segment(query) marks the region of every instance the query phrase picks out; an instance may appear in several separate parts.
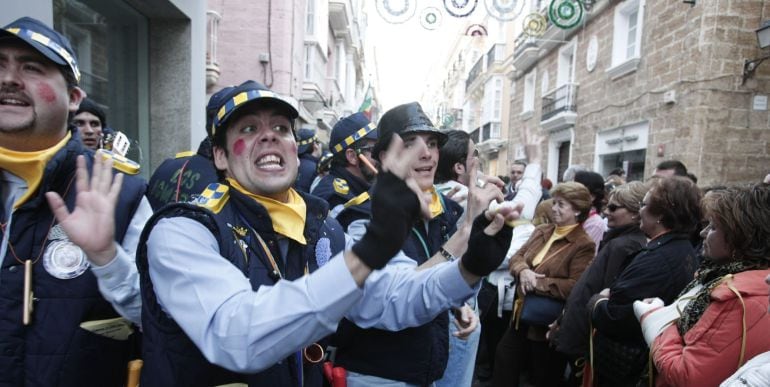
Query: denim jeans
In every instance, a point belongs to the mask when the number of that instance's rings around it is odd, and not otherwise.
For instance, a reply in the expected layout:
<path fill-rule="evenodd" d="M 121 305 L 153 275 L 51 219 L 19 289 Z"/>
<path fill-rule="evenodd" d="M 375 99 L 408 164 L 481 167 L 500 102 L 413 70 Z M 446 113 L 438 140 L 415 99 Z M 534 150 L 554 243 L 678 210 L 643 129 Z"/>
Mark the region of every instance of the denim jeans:
<path fill-rule="evenodd" d="M 449 315 L 449 355 L 446 369 L 442 378 L 435 382 L 435 387 L 471 387 L 476 357 L 478 348 L 481 329 L 480 323 L 472 333 L 464 340 L 453 335 L 458 329 L 454 323 L 454 317 L 450 310 Z"/>

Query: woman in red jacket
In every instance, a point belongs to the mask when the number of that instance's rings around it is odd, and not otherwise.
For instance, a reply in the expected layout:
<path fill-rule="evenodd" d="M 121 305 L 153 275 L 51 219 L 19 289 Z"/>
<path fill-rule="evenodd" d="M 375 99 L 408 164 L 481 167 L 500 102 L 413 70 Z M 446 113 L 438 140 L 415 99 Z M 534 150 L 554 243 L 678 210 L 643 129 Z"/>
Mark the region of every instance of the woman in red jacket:
<path fill-rule="evenodd" d="M 655 339 L 651 347 L 653 361 L 658 371 L 656 382 L 660 386 L 716 386 L 754 356 L 770 349 L 770 316 L 768 312 L 768 288 L 762 280 L 770 274 L 770 188 L 757 185 L 749 187 L 735 187 L 711 192 L 704 198 L 703 206 L 710 224 L 700 233 L 704 240 L 703 252 L 705 259 L 694 280 L 686 287 L 674 305 L 682 314 Z M 646 337 L 651 337 L 649 330 L 653 329 L 644 320 L 664 311 L 657 311 L 653 314 L 641 315 L 643 329 Z"/>

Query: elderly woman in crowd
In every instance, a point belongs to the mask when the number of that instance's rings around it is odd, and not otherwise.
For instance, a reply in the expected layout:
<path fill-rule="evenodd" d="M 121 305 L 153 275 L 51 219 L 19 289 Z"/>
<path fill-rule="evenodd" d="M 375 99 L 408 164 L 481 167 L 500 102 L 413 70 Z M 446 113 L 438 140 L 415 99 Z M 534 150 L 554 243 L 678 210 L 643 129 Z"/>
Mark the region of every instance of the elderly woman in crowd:
<path fill-rule="evenodd" d="M 558 351 L 566 355 L 570 359 L 572 372 L 569 385 L 580 385 L 576 375 L 581 371 L 584 360 L 589 351 L 590 328 L 588 311 L 586 307 L 590 297 L 613 284 L 617 276 L 646 242 L 646 238 L 640 227 L 639 205 L 647 191 L 647 186 L 641 182 L 636 181 L 617 186 L 611 193 L 604 211 L 609 229 L 605 234 L 597 256 L 575 285 L 567 301 L 564 314 L 551 331 L 555 335 L 549 338 L 555 344 Z"/>
<path fill-rule="evenodd" d="M 688 236 L 698 227 L 701 216 L 700 203 L 701 193 L 690 179 L 679 177 L 655 179 L 641 202 L 639 213 L 641 229 L 650 240 L 619 275 L 613 285 L 591 298 L 589 302 L 593 326 L 596 330 L 593 339 L 593 364 L 595 380 L 600 386 L 635 386 L 643 372 L 648 358 L 648 347 L 642 336 L 640 325 L 634 314 L 633 303 L 637 300 L 659 296 L 666 304 L 671 303 L 692 279 L 695 268 L 695 253 Z"/>
<path fill-rule="evenodd" d="M 710 224 L 702 231 L 704 261 L 695 278 L 684 290 L 674 305 L 678 312 L 676 321 L 655 338 L 651 348 L 653 361 L 658 371 L 656 381 L 658 386 L 715 386 L 732 374 L 745 362 L 760 353 L 770 350 L 770 316 L 768 312 L 768 288 L 763 282 L 770 272 L 770 187 L 753 186 L 749 187 L 733 187 L 719 191 L 710 191 L 702 204 Z M 644 323 L 645 319 L 660 320 L 657 315 L 675 308 L 670 307 L 641 315 L 646 338 L 653 329 L 653 336 L 659 329 Z M 657 300 L 651 300 L 650 304 L 661 303 Z"/>
<path fill-rule="evenodd" d="M 587 189 L 579 183 L 570 182 L 557 185 L 551 193 L 553 201 L 552 212 L 553 223 L 537 227 L 530 237 L 510 260 L 511 274 L 516 278 L 521 298 L 530 293 L 562 301 L 566 300 L 576 282 L 594 256 L 594 243 L 579 224 L 588 217 L 591 206 L 591 197 Z M 553 386 L 560 382 L 567 360 L 548 345 L 545 336 L 549 325 L 557 316 L 553 316 L 553 320 L 538 325 L 519 321 L 507 330 L 497 347 L 493 380 L 495 386 L 517 386 L 520 375 L 529 359 L 531 366 L 528 370 L 536 386 Z M 526 300 L 523 305 L 514 314 L 520 314 L 522 309 L 528 308 Z"/>

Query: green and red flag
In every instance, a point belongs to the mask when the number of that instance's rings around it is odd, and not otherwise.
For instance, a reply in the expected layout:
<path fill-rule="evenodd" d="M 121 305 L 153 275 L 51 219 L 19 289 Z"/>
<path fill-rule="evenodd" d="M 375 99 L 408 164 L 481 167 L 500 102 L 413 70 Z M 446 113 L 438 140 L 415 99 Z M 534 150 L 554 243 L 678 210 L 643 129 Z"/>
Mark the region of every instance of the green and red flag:
<path fill-rule="evenodd" d="M 367 118 L 367 119 L 371 120 L 372 118 L 373 101 L 372 88 L 370 84 L 364 96 L 363 101 L 358 110 L 358 112 L 362 112 Z"/>

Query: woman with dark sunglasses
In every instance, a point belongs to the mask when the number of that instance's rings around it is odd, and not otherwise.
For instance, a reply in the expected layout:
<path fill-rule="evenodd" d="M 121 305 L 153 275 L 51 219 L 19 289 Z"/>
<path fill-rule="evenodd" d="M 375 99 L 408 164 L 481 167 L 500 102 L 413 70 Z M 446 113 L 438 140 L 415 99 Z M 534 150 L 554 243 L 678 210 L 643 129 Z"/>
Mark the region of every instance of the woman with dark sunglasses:
<path fill-rule="evenodd" d="M 571 372 L 568 385 L 575 386 L 580 385 L 579 375 L 589 351 L 589 336 L 590 332 L 589 315 L 586 305 L 591 296 L 610 286 L 631 257 L 645 245 L 646 238 L 640 227 L 639 204 L 648 189 L 644 183 L 636 181 L 615 187 L 604 210 L 609 228 L 601 242 L 599 253 L 577 282 L 567 301 L 564 313 L 558 322 L 552 325 L 549 338 L 558 351 L 570 358 Z"/>

